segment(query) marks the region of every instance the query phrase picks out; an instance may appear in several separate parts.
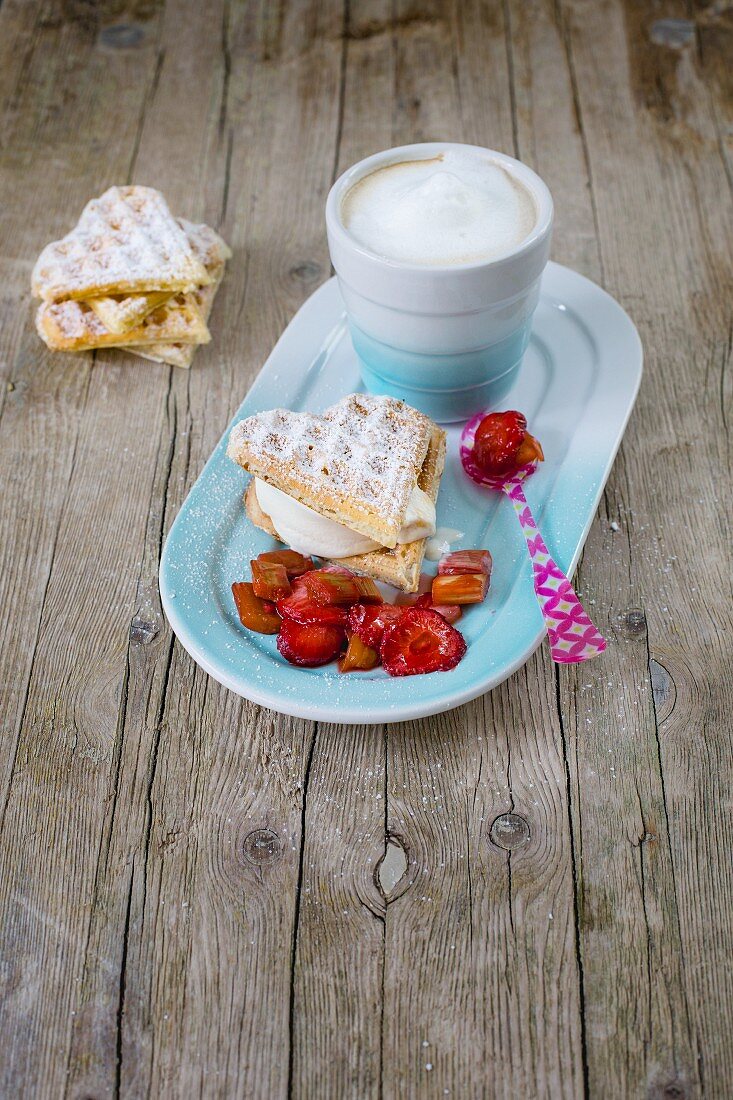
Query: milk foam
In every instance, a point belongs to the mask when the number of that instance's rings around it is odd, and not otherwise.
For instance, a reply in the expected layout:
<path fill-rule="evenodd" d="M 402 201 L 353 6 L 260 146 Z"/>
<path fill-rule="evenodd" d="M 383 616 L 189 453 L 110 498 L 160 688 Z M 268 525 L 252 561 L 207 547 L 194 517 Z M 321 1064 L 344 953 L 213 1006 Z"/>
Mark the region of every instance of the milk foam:
<path fill-rule="evenodd" d="M 383 167 L 367 175 L 349 190 L 342 203 L 341 218 L 350 235 L 372 252 L 392 260 L 421 264 L 458 264 L 494 258 L 512 249 L 528 236 L 536 221 L 537 211 L 531 194 L 496 161 L 480 153 L 449 149 L 439 156 L 428 160 L 407 161 Z"/>

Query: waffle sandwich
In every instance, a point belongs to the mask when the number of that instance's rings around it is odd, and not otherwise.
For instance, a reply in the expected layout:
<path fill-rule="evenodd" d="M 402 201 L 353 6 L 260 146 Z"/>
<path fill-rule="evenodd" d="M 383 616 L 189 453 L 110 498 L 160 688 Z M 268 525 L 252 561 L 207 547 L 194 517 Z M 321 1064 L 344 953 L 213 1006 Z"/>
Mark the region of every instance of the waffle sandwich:
<path fill-rule="evenodd" d="M 252 523 L 284 542 L 273 518 L 265 512 L 258 498 L 257 481 L 266 483 L 312 512 L 373 544 L 368 551 L 329 559 L 407 592 L 417 591 L 428 532 L 404 542 L 408 510 L 418 489 L 435 505 L 445 458 L 445 433 L 425 415 L 393 398 L 352 393 L 319 416 L 278 409 L 251 416 L 234 427 L 229 440 L 228 455 L 258 480 L 250 483 L 245 496 L 245 507 Z M 298 546 L 294 548 L 309 551 L 309 546 Z"/>
<path fill-rule="evenodd" d="M 173 217 L 161 192 L 141 186 L 112 187 L 99 198 L 87 204 L 76 227 L 61 240 L 48 245 L 40 255 L 32 275 L 32 292 L 43 299 L 35 320 L 38 333 L 51 350 L 80 351 L 104 347 L 123 347 L 145 358 L 189 368 L 197 346 L 211 341 L 207 321 L 231 251 L 213 229 Z"/>

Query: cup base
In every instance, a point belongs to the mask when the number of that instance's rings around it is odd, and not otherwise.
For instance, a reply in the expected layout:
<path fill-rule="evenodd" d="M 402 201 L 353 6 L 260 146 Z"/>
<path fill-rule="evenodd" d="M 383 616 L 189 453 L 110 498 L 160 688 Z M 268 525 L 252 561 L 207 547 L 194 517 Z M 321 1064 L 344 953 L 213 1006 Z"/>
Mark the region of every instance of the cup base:
<path fill-rule="evenodd" d="M 452 423 L 467 420 L 478 411 L 498 405 L 515 383 L 529 339 L 530 325 L 526 325 L 509 339 L 489 348 L 456 356 L 418 354 L 391 348 L 369 337 L 352 323 L 350 329 L 354 347 L 360 362 L 363 382 L 368 392 L 398 398 L 429 416 L 438 423 Z M 450 382 L 459 380 L 464 384 L 451 387 Z"/>

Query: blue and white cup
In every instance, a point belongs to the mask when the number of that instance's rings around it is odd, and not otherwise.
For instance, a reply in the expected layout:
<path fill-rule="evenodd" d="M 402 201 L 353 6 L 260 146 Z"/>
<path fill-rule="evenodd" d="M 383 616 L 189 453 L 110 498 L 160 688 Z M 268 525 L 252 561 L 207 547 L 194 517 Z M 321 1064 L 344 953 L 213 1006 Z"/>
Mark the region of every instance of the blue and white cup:
<path fill-rule="evenodd" d="M 549 190 L 537 174 L 517 160 L 499 152 L 449 143 L 421 143 L 390 149 L 368 157 L 347 170 L 334 184 L 327 199 L 326 214 L 329 249 L 347 312 L 352 342 L 361 362 L 363 382 L 370 392 L 398 397 L 442 423 L 465 420 L 478 410 L 499 404 L 516 380 L 530 336 L 533 314 L 538 301 L 542 273 L 549 258 L 554 208 Z M 533 229 L 519 244 L 494 258 L 446 265 L 409 263 L 384 258 L 357 241 L 346 229 L 341 214 L 344 197 L 363 177 L 386 165 L 433 158 L 450 149 L 471 151 L 490 157 L 531 194 L 537 214 Z"/>

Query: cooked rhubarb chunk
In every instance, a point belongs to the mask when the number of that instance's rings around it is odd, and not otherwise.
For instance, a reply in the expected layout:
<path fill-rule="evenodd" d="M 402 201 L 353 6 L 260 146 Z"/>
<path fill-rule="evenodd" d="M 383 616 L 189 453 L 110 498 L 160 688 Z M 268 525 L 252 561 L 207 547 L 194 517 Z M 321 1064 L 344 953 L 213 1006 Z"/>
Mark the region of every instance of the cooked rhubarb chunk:
<path fill-rule="evenodd" d="M 438 564 L 438 575 L 449 575 L 483 573 L 490 577 L 492 569 L 492 558 L 489 550 L 481 549 L 479 550 L 458 550 L 443 556 Z"/>
<path fill-rule="evenodd" d="M 314 568 L 313 560 L 291 549 L 264 552 L 258 555 L 259 561 L 283 565 L 286 570 L 288 578 L 292 579 Z"/>
<path fill-rule="evenodd" d="M 313 601 L 324 606 L 348 606 L 357 602 L 359 594 L 355 576 L 350 576 L 319 570 L 315 570 L 302 575 L 298 580 L 299 585 L 303 585 Z"/>
<path fill-rule="evenodd" d="M 259 633 L 270 634 L 278 633 L 281 621 L 272 602 L 259 598 L 254 591 L 253 584 L 249 582 L 234 582 L 232 586 L 232 592 L 241 623 L 248 629 Z"/>
<path fill-rule="evenodd" d="M 432 600 L 433 606 L 448 605 L 460 605 L 478 603 L 482 602 L 485 598 L 489 583 L 489 577 L 484 573 L 447 575 L 435 577 L 432 588 Z"/>
<path fill-rule="evenodd" d="M 437 612 L 448 622 L 452 625 L 461 618 L 462 614 L 461 607 L 454 605 L 431 605 L 433 610 Z"/>
<path fill-rule="evenodd" d="M 291 593 L 291 587 L 284 565 L 263 561 L 259 559 L 251 560 L 251 565 L 254 591 L 256 595 L 268 600 L 275 601 L 286 598 Z"/>
<path fill-rule="evenodd" d="M 349 640 L 346 652 L 340 659 L 338 663 L 341 672 L 374 669 L 379 663 L 380 659 L 377 651 L 363 643 L 357 634 L 352 634 Z"/>
<path fill-rule="evenodd" d="M 358 601 L 367 604 L 380 604 L 384 602 L 383 597 L 376 584 L 371 578 L 359 576 L 354 576 L 354 582 L 358 591 Z"/>

